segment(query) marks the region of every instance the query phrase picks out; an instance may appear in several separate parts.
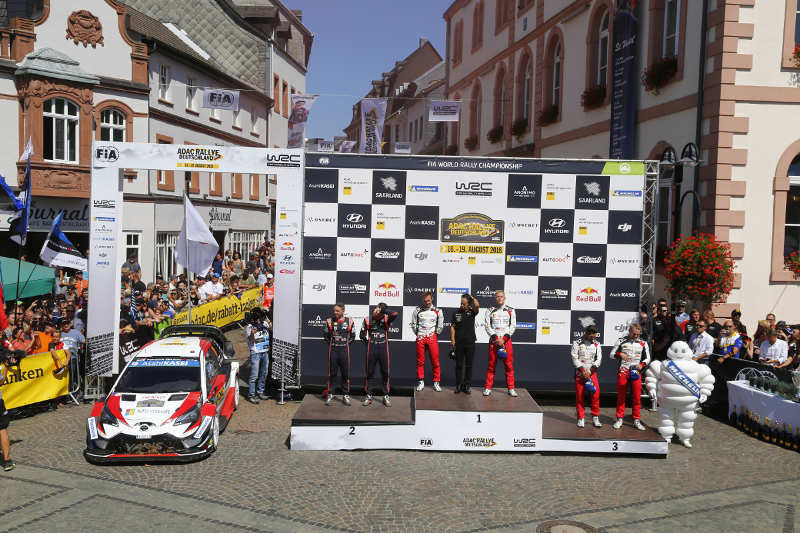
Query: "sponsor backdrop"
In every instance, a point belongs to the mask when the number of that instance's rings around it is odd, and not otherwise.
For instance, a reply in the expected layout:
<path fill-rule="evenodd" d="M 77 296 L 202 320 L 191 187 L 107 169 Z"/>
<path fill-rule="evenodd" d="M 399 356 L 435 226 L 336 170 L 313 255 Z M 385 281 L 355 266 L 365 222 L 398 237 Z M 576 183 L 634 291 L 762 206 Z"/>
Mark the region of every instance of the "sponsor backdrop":
<path fill-rule="evenodd" d="M 7 375 L 7 383 L 0 388 L 6 408 L 11 409 L 64 396 L 68 393 L 69 375 L 69 368 L 65 369 L 59 377 L 54 376 L 55 364 L 49 351 L 41 354 L 29 355 L 21 360 L 19 366 L 6 367 Z M 58 351 L 57 354 L 63 362 L 66 357 L 63 351 Z"/>
<path fill-rule="evenodd" d="M 435 304 L 445 311 L 445 329 L 440 337 L 445 384 L 452 382 L 452 361 L 448 359 L 450 315 L 465 291 L 473 294 L 482 306 L 476 329 L 478 344 L 474 385 L 483 385 L 488 338 L 483 327 L 484 311 L 494 303 L 494 291 L 504 289 L 508 304 L 516 309 L 515 360 L 518 381 L 539 386 L 573 386 L 568 345 L 590 325 L 597 326 L 603 346 L 611 346 L 637 316 L 641 254 L 644 166 L 642 162 L 554 161 L 307 154 L 305 177 L 302 261 L 302 328 L 305 381 L 327 375 L 327 347 L 320 341 L 321 327 L 335 301 L 342 301 L 359 328 L 370 307 L 382 301 L 401 313 L 390 331 L 393 382 L 414 379 L 414 336 L 408 322 L 424 290 L 435 293 Z M 357 391 L 362 385 L 364 349 L 355 344 L 351 369 Z M 605 382 L 613 379 L 613 365 L 608 365 Z"/>

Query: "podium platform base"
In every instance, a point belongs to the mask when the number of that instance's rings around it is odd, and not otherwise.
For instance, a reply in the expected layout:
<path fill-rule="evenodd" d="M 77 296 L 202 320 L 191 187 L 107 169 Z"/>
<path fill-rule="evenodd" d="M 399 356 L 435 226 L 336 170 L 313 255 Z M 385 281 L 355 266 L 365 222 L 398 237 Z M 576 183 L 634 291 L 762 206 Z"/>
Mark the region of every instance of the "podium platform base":
<path fill-rule="evenodd" d="M 544 412 L 526 389 L 517 389 L 519 397 L 511 398 L 505 389 L 495 389 L 490 397 L 484 397 L 477 388 L 472 395 L 454 394 L 452 387 L 441 392 L 430 390 L 417 392 L 411 397 L 392 397 L 392 407 L 385 407 L 377 395 L 369 407 L 361 406 L 362 396 L 352 396 L 353 405 L 348 407 L 343 404 L 339 395 L 331 405 L 326 405 L 321 397 L 307 394 L 292 421 L 290 444 L 292 450 L 337 450 L 382 449 L 446 451 L 505 451 L 668 455 L 668 445 L 653 429 L 641 431 L 627 425 L 618 430 L 612 428 L 613 419 L 601 416 L 602 428 L 593 428 L 589 417 L 585 428 L 577 428 L 574 418 L 562 413 Z"/>

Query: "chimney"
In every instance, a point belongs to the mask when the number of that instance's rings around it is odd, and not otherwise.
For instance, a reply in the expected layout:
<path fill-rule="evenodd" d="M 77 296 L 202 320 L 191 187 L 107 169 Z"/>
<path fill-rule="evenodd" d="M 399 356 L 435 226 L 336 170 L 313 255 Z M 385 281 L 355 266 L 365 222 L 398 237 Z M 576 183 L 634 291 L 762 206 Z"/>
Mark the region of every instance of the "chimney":
<path fill-rule="evenodd" d="M 291 10 L 291 11 L 302 23 L 303 13 L 302 15 L 302 10 L 296 10 Z"/>
<path fill-rule="evenodd" d="M 419 48 L 421 48 L 429 41 L 425 38 L 421 37 L 419 40 Z"/>

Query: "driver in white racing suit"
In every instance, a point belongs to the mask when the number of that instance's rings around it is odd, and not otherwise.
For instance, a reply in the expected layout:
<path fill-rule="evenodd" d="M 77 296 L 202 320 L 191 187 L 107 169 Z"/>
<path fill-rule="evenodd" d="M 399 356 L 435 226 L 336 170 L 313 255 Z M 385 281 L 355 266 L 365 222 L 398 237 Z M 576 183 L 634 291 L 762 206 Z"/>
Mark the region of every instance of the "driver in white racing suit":
<path fill-rule="evenodd" d="M 641 400 L 641 390 L 642 384 L 641 373 L 651 359 L 648 344 L 641 337 L 641 326 L 637 324 L 630 324 L 628 335 L 620 338 L 611 351 L 611 356 L 619 359 L 620 363 L 617 378 L 616 420 L 613 425 L 614 429 L 621 429 L 623 422 L 623 418 L 626 407 L 626 394 L 628 382 L 631 386 L 633 425 L 636 429 L 645 430 L 645 426 L 640 422 Z"/>
<path fill-rule="evenodd" d="M 439 362 L 438 335 L 443 330 L 443 312 L 432 304 L 433 296 L 431 292 L 427 291 L 422 294 L 422 304 L 415 309 L 411 318 L 411 327 L 416 337 L 416 346 L 418 383 L 416 390 L 421 392 L 424 388 L 425 360 L 425 351 L 427 346 L 431 362 L 433 377 L 433 387 L 436 392 L 440 392 L 441 371 Z"/>
<path fill-rule="evenodd" d="M 506 356 L 503 360 L 505 369 L 508 394 L 513 397 L 519 396 L 515 390 L 513 363 L 513 349 L 511 338 L 515 331 L 516 325 L 516 312 L 512 307 L 505 305 L 505 292 L 499 289 L 495 294 L 496 305 L 488 310 L 485 317 L 485 329 L 490 338 L 489 343 L 488 365 L 484 396 L 490 396 L 493 387 L 499 350 L 505 350 Z"/>

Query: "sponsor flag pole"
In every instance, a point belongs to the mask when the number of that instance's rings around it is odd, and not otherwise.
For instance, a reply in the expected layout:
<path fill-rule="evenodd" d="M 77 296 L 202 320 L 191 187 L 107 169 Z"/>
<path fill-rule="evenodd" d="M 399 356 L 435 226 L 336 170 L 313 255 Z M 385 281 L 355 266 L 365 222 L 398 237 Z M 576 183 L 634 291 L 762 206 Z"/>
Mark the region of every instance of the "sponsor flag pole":
<path fill-rule="evenodd" d="M 16 320 L 17 302 L 20 296 L 19 285 L 20 279 L 22 250 L 26 243 L 28 229 L 31 199 L 31 185 L 30 164 L 33 151 L 32 137 L 29 138 L 20 160 L 27 160 L 25 175 L 24 190 L 19 194 L 24 196 L 24 201 L 23 208 L 16 213 L 13 222 L 11 240 L 18 244 L 18 264 L 17 281 L 15 289 L 15 322 Z"/>

